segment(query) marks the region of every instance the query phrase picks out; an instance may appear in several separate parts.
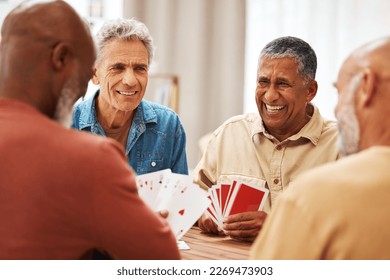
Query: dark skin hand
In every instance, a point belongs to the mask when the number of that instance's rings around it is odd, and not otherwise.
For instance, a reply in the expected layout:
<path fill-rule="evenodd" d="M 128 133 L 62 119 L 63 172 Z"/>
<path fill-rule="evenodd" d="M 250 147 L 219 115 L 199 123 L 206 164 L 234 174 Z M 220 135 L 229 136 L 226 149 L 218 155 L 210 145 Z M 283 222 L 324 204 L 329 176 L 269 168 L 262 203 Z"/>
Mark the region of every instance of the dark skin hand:
<path fill-rule="evenodd" d="M 267 216 L 266 212 L 260 211 L 255 211 L 251 212 L 246 212 L 232 215 L 225 218 L 223 222 L 223 229 L 226 235 L 230 236 L 231 238 L 243 241 L 252 242 L 254 241 L 261 229 Z"/>
<path fill-rule="evenodd" d="M 257 236 L 261 229 L 267 216 L 266 212 L 260 211 L 255 211 L 251 212 L 248 212 L 236 214 L 229 216 L 224 219 L 222 231 L 218 227 L 205 213 L 198 221 L 198 225 L 200 229 L 204 232 L 208 233 L 221 234 L 225 234 L 229 236 L 234 239 L 249 242 L 253 242 Z"/>
<path fill-rule="evenodd" d="M 199 217 L 198 224 L 199 227 L 203 232 L 208 233 L 221 234 L 221 230 L 219 230 L 217 225 L 205 214 L 204 213 L 201 217 L 200 219 Z"/>

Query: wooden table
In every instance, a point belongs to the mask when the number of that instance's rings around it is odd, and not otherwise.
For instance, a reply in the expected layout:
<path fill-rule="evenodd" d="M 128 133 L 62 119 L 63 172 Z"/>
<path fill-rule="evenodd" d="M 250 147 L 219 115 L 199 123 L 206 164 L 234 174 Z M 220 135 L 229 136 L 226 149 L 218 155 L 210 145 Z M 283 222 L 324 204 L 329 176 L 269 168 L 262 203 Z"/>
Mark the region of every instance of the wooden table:
<path fill-rule="evenodd" d="M 234 240 L 229 237 L 202 233 L 198 227 L 192 227 L 185 235 L 181 240 L 185 241 L 190 248 L 189 250 L 180 250 L 182 260 L 247 260 L 249 256 L 249 252 L 251 243 Z"/>

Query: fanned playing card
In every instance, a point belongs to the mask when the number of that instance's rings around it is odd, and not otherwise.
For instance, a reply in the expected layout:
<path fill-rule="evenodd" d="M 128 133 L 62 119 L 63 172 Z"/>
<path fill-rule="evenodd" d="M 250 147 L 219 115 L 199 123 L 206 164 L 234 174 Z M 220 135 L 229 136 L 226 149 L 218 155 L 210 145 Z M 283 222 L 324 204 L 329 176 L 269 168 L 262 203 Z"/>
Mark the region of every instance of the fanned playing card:
<path fill-rule="evenodd" d="M 207 193 L 196 185 L 194 184 L 179 188 L 169 200 L 167 210 L 169 211 L 169 215 L 167 218 L 168 223 L 170 224 L 171 228 L 177 239 L 180 239 L 193 225 L 200 217 L 210 204 L 210 201 L 207 197 Z"/>
<path fill-rule="evenodd" d="M 227 216 L 239 213 L 245 212 L 262 210 L 263 207 L 269 192 L 269 190 L 263 187 L 247 184 L 248 183 L 237 182 L 237 186 L 232 193 L 228 204 L 226 208 L 225 215 Z"/>
<path fill-rule="evenodd" d="M 163 210 L 168 210 L 169 215 L 166 219 L 175 235 L 177 240 L 181 238 L 199 218 L 206 209 L 210 205 L 211 201 L 208 197 L 208 193 L 195 184 L 190 176 L 186 175 L 172 173 L 170 169 L 140 175 L 136 177 L 138 192 L 140 196 L 151 209 L 157 212 Z"/>
<path fill-rule="evenodd" d="M 221 217 L 217 214 L 217 210 L 216 210 L 219 206 L 214 205 L 215 201 L 212 196 L 212 188 L 210 188 L 207 197 L 210 201 L 211 202 L 209 206 L 206 210 L 206 215 L 210 217 L 215 224 L 217 224 L 222 230 L 222 221 Z"/>
<path fill-rule="evenodd" d="M 259 185 L 234 179 L 231 180 L 225 179 L 209 189 L 209 193 L 208 197 L 211 202 L 205 213 L 221 228 L 223 220 L 227 216 L 239 213 L 251 211 L 257 211 L 262 210 L 269 194 L 269 190 L 265 187 L 265 183 L 258 181 Z"/>
<path fill-rule="evenodd" d="M 172 174 L 170 169 L 163 170 L 137 176 L 136 181 L 138 189 L 138 192 L 140 196 L 149 207 L 153 209 L 160 191 L 167 186 L 167 181 L 170 174 Z"/>
<path fill-rule="evenodd" d="M 198 186 L 193 183 L 193 179 L 190 176 L 182 174 L 171 173 L 167 179 L 167 183 L 165 187 L 161 189 L 157 197 L 155 209 L 158 211 L 166 209 L 169 209 L 170 199 L 175 193 L 179 191 L 183 188 L 187 186 L 192 186 L 198 188 Z"/>

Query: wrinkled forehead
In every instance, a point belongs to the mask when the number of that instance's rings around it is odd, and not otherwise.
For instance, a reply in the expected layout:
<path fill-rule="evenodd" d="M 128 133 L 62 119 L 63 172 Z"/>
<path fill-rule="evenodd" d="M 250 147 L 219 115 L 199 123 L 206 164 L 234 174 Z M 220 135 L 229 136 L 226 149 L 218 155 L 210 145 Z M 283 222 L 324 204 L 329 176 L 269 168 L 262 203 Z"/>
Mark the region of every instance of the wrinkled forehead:
<path fill-rule="evenodd" d="M 260 59 L 258 64 L 257 73 L 259 75 L 267 73 L 271 71 L 271 72 L 288 74 L 294 74 L 294 75 L 299 73 L 299 66 L 295 58 L 286 56 L 287 57 L 276 57 L 278 58 L 265 56 Z"/>

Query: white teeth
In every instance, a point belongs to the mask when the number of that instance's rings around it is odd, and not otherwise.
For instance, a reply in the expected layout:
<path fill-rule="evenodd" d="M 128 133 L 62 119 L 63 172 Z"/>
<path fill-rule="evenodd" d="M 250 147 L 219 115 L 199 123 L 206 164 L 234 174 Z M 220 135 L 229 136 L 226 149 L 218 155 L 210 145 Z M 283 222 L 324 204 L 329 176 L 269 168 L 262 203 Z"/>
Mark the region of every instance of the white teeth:
<path fill-rule="evenodd" d="M 273 106 L 266 104 L 265 105 L 267 110 L 271 112 L 276 112 L 281 110 L 285 108 L 285 106 Z"/>
<path fill-rule="evenodd" d="M 118 94 L 129 96 L 135 95 L 137 93 L 135 91 L 131 92 L 117 91 L 120 93 Z"/>

